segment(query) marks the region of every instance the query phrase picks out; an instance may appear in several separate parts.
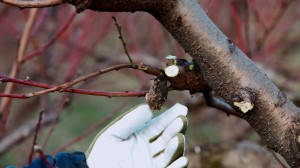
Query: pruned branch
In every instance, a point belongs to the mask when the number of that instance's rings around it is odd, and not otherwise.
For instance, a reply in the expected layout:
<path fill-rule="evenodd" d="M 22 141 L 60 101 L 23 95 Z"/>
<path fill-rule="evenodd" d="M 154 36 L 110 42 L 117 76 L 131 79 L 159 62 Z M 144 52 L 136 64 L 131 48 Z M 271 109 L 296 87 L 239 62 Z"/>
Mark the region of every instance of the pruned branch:
<path fill-rule="evenodd" d="M 57 86 L 53 86 L 46 84 L 32 81 L 16 79 L 7 77 L 0 75 L 0 83 L 14 83 L 26 85 L 35 87 L 44 88 L 45 90 L 30 93 L 22 94 L 10 94 L 0 93 L 0 97 L 5 97 L 21 99 L 25 99 L 46 94 L 54 92 L 65 92 L 81 94 L 100 96 L 113 97 L 138 97 L 145 96 L 147 92 L 104 92 L 79 89 L 69 88 L 79 83 L 100 75 L 106 73 L 117 70 L 124 69 L 134 69 L 145 72 L 145 73 L 160 77 L 167 78 L 164 74 L 163 70 L 148 65 L 142 64 L 138 65 L 126 64 L 122 64 L 114 66 L 105 69 L 96 71 L 92 73 L 85 75 L 71 81 Z M 180 74 L 176 77 L 167 79 L 171 82 L 170 88 L 174 90 L 189 90 L 193 93 L 200 92 L 207 87 L 207 86 L 201 77 L 201 74 L 198 73 L 198 70 L 188 70 L 185 64 L 181 64 L 182 70 Z M 199 82 L 193 83 L 190 82 L 186 83 L 188 78 L 195 79 Z M 198 90 L 193 89 L 198 87 Z"/>
<path fill-rule="evenodd" d="M 56 6 L 61 4 L 65 2 L 62 0 L 43 0 L 39 1 L 23 0 L 1 0 L 0 2 L 10 5 L 22 8 L 34 8 L 51 7 Z"/>
<path fill-rule="evenodd" d="M 214 94 L 213 92 L 204 92 L 204 97 L 207 105 L 211 107 L 213 107 L 220 110 L 224 112 L 228 115 L 233 115 L 237 117 L 242 117 L 242 113 L 241 113 L 234 109 L 227 103 L 225 102 L 215 95 Z"/>

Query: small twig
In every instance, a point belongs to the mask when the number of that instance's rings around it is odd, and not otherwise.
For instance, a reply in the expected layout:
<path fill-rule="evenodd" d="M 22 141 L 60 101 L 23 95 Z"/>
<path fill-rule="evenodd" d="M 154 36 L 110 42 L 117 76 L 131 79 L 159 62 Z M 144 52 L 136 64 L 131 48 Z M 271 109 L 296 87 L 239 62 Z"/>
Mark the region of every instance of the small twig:
<path fill-rule="evenodd" d="M 215 96 L 214 96 L 213 92 L 204 92 L 203 94 L 206 101 L 206 104 L 211 107 L 213 107 L 220 110 L 225 112 L 228 115 L 233 115 L 241 118 L 242 117 L 241 114 L 234 109 L 228 104 L 219 98 Z"/>
<path fill-rule="evenodd" d="M 34 133 L 34 132 L 36 128 L 36 120 L 32 120 L 15 129 L 11 131 L 2 138 L 0 140 L 0 156 L 1 156 L 7 152 L 9 150 L 10 150 L 18 144 L 25 140 Z M 55 116 L 50 113 L 46 115 L 48 116 L 44 116 L 42 121 L 41 122 L 41 127 L 51 124 L 55 118 Z"/>
<path fill-rule="evenodd" d="M 137 92 L 131 92 L 127 91 L 123 92 L 105 92 L 88 90 L 78 89 L 67 89 L 62 92 L 67 92 L 79 94 L 89 95 L 98 96 L 102 96 L 110 98 L 113 97 L 142 97 L 146 95 L 147 93 L 147 91 Z M 19 99 L 27 99 L 36 96 L 43 95 L 41 94 L 34 94 L 36 95 L 32 96 L 33 93 L 21 94 L 1 94 L 0 92 L 0 97 L 5 97 Z M 42 93 L 45 94 L 47 93 Z M 55 92 L 54 90 L 53 92 Z"/>
<path fill-rule="evenodd" d="M 36 1 L 32 1 L 16 0 L 0 0 L 0 2 L 11 5 L 22 8 L 34 8 L 51 7 L 56 6 L 61 4 L 65 2 L 62 0 L 50 0 Z"/>
<path fill-rule="evenodd" d="M 288 168 L 278 157 L 273 149 L 269 148 L 268 149 L 276 160 L 282 167 L 283 168 Z"/>
<path fill-rule="evenodd" d="M 112 20 L 113 19 L 118 31 L 119 35 L 120 36 L 118 36 L 121 41 L 124 48 L 126 54 L 131 64 L 131 65 L 135 65 L 134 64 L 128 51 L 126 45 L 125 41 L 122 34 L 121 27 L 117 22 L 116 17 L 112 16 Z"/>
<path fill-rule="evenodd" d="M 69 103 L 70 100 L 66 94 L 62 99 L 62 101 L 61 101 L 59 106 L 58 107 L 55 111 L 55 118 L 52 122 L 50 126 L 49 130 L 46 136 L 45 135 L 45 140 L 42 146 L 42 148 L 45 148 L 46 144 L 47 146 L 48 141 L 54 130 L 55 126 L 57 123 L 59 119 L 61 113 L 66 104 Z"/>
<path fill-rule="evenodd" d="M 245 52 L 244 40 L 242 31 L 242 27 L 241 18 L 240 20 L 238 12 L 237 7 L 233 0 L 231 0 L 230 5 L 230 9 L 233 20 L 234 25 L 236 30 L 236 34 L 237 38 L 236 37 L 237 44 L 240 49 Z"/>
<path fill-rule="evenodd" d="M 52 164 L 48 161 L 43 151 L 42 152 L 42 148 L 41 150 L 38 146 L 35 150 L 38 155 L 40 158 L 42 160 L 46 163 L 49 168 L 53 168 Z"/>
<path fill-rule="evenodd" d="M 43 52 L 53 44 L 57 41 L 57 39 L 61 37 L 61 36 L 68 28 L 71 24 L 71 23 L 74 19 L 77 14 L 75 11 L 71 16 L 61 28 L 55 36 L 51 39 L 43 46 L 30 54 L 26 56 L 21 60 L 21 64 L 25 63 L 26 61 L 30 60 L 35 57 L 39 55 Z"/>
<path fill-rule="evenodd" d="M 70 82 L 68 82 L 62 85 L 58 86 L 57 90 L 58 89 L 60 89 L 60 91 L 62 91 L 78 83 L 86 80 L 99 75 L 112 71 L 126 68 L 132 68 L 132 65 L 126 64 L 120 64 L 122 65 L 118 65 L 107 68 L 106 69 L 97 71 L 80 77 Z M 56 88 L 52 88 L 55 89 L 56 89 Z"/>
<path fill-rule="evenodd" d="M 271 22 L 268 27 L 266 27 L 262 36 L 260 40 L 257 42 L 260 49 L 265 47 L 262 46 L 265 46 L 265 43 L 267 39 L 272 33 L 279 24 L 285 14 L 289 10 L 287 10 L 290 5 L 293 1 L 282 1 L 281 7 L 279 11 L 280 12 L 277 12 L 275 16 L 271 21 Z"/>
<path fill-rule="evenodd" d="M 16 78 L 19 72 L 20 68 L 20 62 L 23 58 L 27 48 L 31 30 L 32 30 L 33 25 L 35 22 L 38 11 L 38 9 L 32 9 L 31 8 L 29 17 L 24 29 L 24 31 L 21 38 L 20 44 L 18 50 L 18 54 L 16 59 L 14 63 L 10 73 L 10 77 L 15 78 Z M 1 116 L 0 118 L 1 122 L 0 127 L 0 138 L 2 135 L 5 131 L 6 122 L 9 115 L 9 111 L 10 105 L 12 100 L 8 98 L 5 98 L 1 100 L 0 111 Z M 7 94 L 11 94 L 14 89 L 14 85 L 13 83 L 6 85 L 4 93 Z"/>
<path fill-rule="evenodd" d="M 205 11 L 207 14 L 213 5 L 215 1 L 216 0 L 211 0 L 209 4 L 205 10 Z"/>
<path fill-rule="evenodd" d="M 7 82 L 17 83 L 36 87 L 45 88 L 45 90 L 40 91 L 31 93 L 23 94 L 12 94 L 0 93 L 0 97 L 5 97 L 21 99 L 25 99 L 49 93 L 58 91 L 61 92 L 66 92 L 82 94 L 111 97 L 136 97 L 145 96 L 146 92 L 102 92 L 80 89 L 74 89 L 68 88 L 80 82 L 87 80 L 91 78 L 114 70 L 118 70 L 126 68 L 131 68 L 135 69 L 140 70 L 148 74 L 158 76 L 162 75 L 162 71 L 159 69 L 146 65 L 142 64 L 137 66 L 134 66 L 130 64 L 121 64 L 119 65 L 113 66 L 108 68 L 91 73 L 87 75 L 82 76 L 72 81 L 64 83 L 64 84 L 57 86 L 53 86 L 41 83 L 16 79 L 11 78 L 3 76 L 0 75 L 0 82 L 4 83 Z"/>
<path fill-rule="evenodd" d="M 36 143 L 38 136 L 41 123 L 42 119 L 42 117 L 44 110 L 41 110 L 39 114 L 38 122 L 37 122 L 34 135 L 33 142 L 30 153 L 28 158 L 28 162 L 26 163 L 30 164 L 32 161 L 34 151 L 34 147 L 36 144 Z"/>

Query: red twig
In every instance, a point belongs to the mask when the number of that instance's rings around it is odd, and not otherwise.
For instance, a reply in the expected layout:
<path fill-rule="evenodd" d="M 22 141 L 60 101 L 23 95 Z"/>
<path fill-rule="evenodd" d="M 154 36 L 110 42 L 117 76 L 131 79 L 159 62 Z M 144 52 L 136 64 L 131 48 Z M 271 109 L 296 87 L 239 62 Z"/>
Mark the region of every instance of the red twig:
<path fill-rule="evenodd" d="M 80 49 L 80 48 L 84 48 L 84 44 L 87 43 L 87 40 L 90 35 L 91 29 L 93 21 L 91 18 L 91 13 L 87 13 L 84 18 L 80 26 L 84 31 L 80 33 L 79 37 L 77 37 L 76 42 L 75 48 L 73 48 L 71 53 L 70 54 L 69 58 L 70 62 L 69 67 L 65 76 L 65 81 L 67 81 L 73 78 L 74 74 L 76 74 L 77 71 L 84 57 L 88 55 L 88 54 L 83 53 Z"/>
<path fill-rule="evenodd" d="M 209 0 L 210 2 L 206 9 L 205 10 L 205 11 L 207 14 L 213 5 L 215 1 L 216 0 Z"/>
<path fill-rule="evenodd" d="M 238 13 L 236 6 L 234 3 L 234 1 L 232 0 L 230 4 L 230 9 L 233 19 L 236 30 L 237 36 L 237 44 L 240 49 L 245 52 L 244 42 L 243 41 L 242 28 L 241 28 L 242 26 Z"/>
<path fill-rule="evenodd" d="M 42 117 L 44 110 L 41 110 L 39 114 L 38 122 L 37 122 L 35 131 L 32 145 L 30 153 L 28 159 L 27 163 L 30 164 L 32 161 L 34 151 L 34 147 L 36 144 L 36 143 L 38 136 L 39 131 L 42 119 Z"/>
<path fill-rule="evenodd" d="M 291 5 L 293 1 L 292 0 L 290 1 L 282 1 L 281 3 L 281 7 L 280 9 L 271 20 L 271 22 L 266 28 L 264 31 L 263 35 L 262 36 L 260 40 L 259 38 L 258 44 L 259 50 L 263 48 L 266 44 L 265 43 L 268 37 L 269 37 L 279 24 L 281 20 L 285 14 L 288 10 L 287 10 L 290 5 Z"/>
<path fill-rule="evenodd" d="M 66 96 L 65 95 L 62 99 L 62 100 L 58 108 L 56 109 L 55 118 L 52 122 L 49 130 L 47 135 L 46 136 L 45 140 L 42 146 L 44 148 L 48 142 L 49 139 L 54 130 L 56 123 L 58 122 L 61 111 L 62 111 L 66 104 L 67 103 L 69 102 L 69 98 Z"/>
<path fill-rule="evenodd" d="M 62 0 L 50 0 L 36 1 L 32 1 L 16 0 L 1 0 L 0 2 L 22 8 L 38 8 L 47 7 L 51 7 L 62 4 L 63 3 L 65 2 Z"/>
<path fill-rule="evenodd" d="M 143 64 L 138 66 L 137 65 L 125 64 L 121 64 L 119 65 L 113 66 L 108 68 L 91 73 L 87 75 L 82 76 L 72 81 L 64 83 L 64 84 L 57 86 L 53 86 L 41 83 L 39 83 L 31 81 L 27 81 L 16 79 L 11 78 L 3 76 L 0 75 L 0 82 L 4 83 L 5 82 L 9 82 L 22 84 L 32 86 L 43 88 L 45 88 L 45 90 L 40 91 L 31 93 L 23 94 L 0 94 L 0 97 L 8 97 L 13 98 L 24 99 L 49 93 L 58 91 L 61 92 L 66 92 L 82 94 L 111 97 L 136 97 L 143 96 L 147 93 L 145 92 L 101 92 L 88 90 L 78 89 L 74 89 L 68 88 L 78 83 L 89 79 L 96 76 L 115 70 L 118 70 L 126 68 L 131 68 L 141 70 L 145 72 L 146 73 L 151 74 L 157 76 L 161 75 L 161 71 L 160 70 Z"/>
<path fill-rule="evenodd" d="M 123 92 L 105 92 L 88 90 L 78 89 L 65 89 L 67 90 L 63 90 L 63 92 L 67 92 L 79 94 L 89 95 L 98 96 L 102 96 L 110 98 L 113 97 L 141 97 L 146 95 L 147 91 L 139 92 L 131 92 L 127 91 Z M 45 91 L 44 91 L 33 94 L 32 93 L 24 94 L 4 94 L 0 93 L 0 97 L 4 97 L 20 99 L 27 99 L 36 96 L 48 93 L 49 90 Z M 56 90 L 55 90 L 51 92 L 58 91 Z"/>
<path fill-rule="evenodd" d="M 52 165 L 47 159 L 44 153 L 41 149 L 36 149 L 36 151 L 39 157 L 46 163 L 49 168 L 54 168 Z"/>
<path fill-rule="evenodd" d="M 77 13 L 75 11 L 71 16 L 66 22 L 55 36 L 51 39 L 43 46 L 30 54 L 24 57 L 21 61 L 21 63 L 25 63 L 26 61 L 30 60 L 35 57 L 41 54 L 42 53 L 53 44 L 57 41 L 57 39 L 61 37 L 61 36 L 68 28 L 71 23 L 74 19 Z"/>
<path fill-rule="evenodd" d="M 33 25 L 35 22 L 38 11 L 38 9 L 32 9 L 31 8 L 29 17 L 24 29 L 24 31 L 21 38 L 20 43 L 18 50 L 18 54 L 16 59 L 14 63 L 10 73 L 10 77 L 15 78 L 16 78 L 19 72 L 20 68 L 20 62 L 23 58 L 27 48 L 31 30 L 32 30 Z M 0 109 L 0 114 L 1 114 L 0 118 L 1 122 L 0 127 L 0 138 L 2 135 L 5 131 L 6 122 L 9 115 L 10 108 L 11 102 L 12 100 L 9 98 L 3 98 L 1 102 Z M 6 94 L 11 94 L 14 89 L 14 85 L 15 84 L 11 83 L 7 85 L 4 92 Z"/>

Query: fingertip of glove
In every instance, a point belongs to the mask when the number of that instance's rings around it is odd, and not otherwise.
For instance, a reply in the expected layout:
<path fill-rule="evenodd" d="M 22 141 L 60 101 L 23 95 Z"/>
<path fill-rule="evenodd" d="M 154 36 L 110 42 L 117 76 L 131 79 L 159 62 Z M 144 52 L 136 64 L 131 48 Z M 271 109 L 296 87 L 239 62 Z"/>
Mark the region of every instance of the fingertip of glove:
<path fill-rule="evenodd" d="M 186 116 L 180 115 L 182 116 L 177 117 L 172 123 L 172 126 L 175 127 L 179 128 L 180 129 L 179 133 L 183 133 L 183 134 L 185 133 L 188 126 L 188 120 Z"/>
<path fill-rule="evenodd" d="M 134 111 L 142 114 L 147 116 L 149 116 L 145 118 L 152 118 L 153 116 L 153 114 L 148 104 L 142 104 L 140 105 L 139 105 L 135 108 L 132 110 Z"/>
<path fill-rule="evenodd" d="M 177 135 L 175 136 L 170 140 L 168 145 L 169 147 L 175 149 L 173 148 L 178 148 L 178 146 L 181 146 L 185 144 L 185 136 L 181 133 L 177 133 Z"/>
<path fill-rule="evenodd" d="M 172 121 L 171 126 L 172 127 L 179 127 L 180 128 L 187 127 L 188 123 L 187 117 L 182 115 L 179 116 L 175 119 Z"/>
<path fill-rule="evenodd" d="M 181 115 L 182 115 L 186 116 L 188 111 L 188 108 L 185 106 L 179 103 L 177 103 L 171 108 L 181 113 Z"/>
<path fill-rule="evenodd" d="M 183 156 L 184 157 L 182 157 L 177 160 L 178 164 L 179 165 L 183 167 L 187 167 L 189 163 L 189 162 L 188 158 Z"/>

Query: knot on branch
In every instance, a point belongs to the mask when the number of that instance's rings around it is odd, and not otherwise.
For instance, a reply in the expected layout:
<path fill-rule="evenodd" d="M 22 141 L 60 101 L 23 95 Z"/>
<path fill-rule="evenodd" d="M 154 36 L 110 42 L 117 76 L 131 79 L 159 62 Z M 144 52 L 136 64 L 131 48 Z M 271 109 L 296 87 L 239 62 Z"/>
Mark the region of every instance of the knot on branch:
<path fill-rule="evenodd" d="M 164 104 L 167 99 L 168 94 L 167 79 L 164 77 L 157 77 L 154 81 L 149 91 L 145 96 L 147 104 L 149 105 L 151 109 L 159 110 L 163 104 Z"/>
<path fill-rule="evenodd" d="M 81 13 L 82 12 L 90 6 L 91 2 L 91 0 L 66 0 L 66 2 L 74 5 L 76 9 L 77 14 L 78 13 Z"/>
<path fill-rule="evenodd" d="M 158 77 L 154 81 L 149 91 L 146 95 L 146 101 L 152 109 L 160 109 L 167 99 L 168 91 L 173 90 L 189 90 L 191 94 L 207 92 L 211 90 L 205 82 L 200 69 L 199 65 L 194 62 L 189 62 L 184 59 L 172 59 L 167 62 L 167 67 L 174 66 L 178 66 L 179 72 L 174 76 L 162 75 L 160 70 L 158 70 L 152 67 L 144 67 L 143 71 L 156 75 Z M 169 80 L 169 85 L 168 83 Z"/>
<path fill-rule="evenodd" d="M 253 103 L 255 99 L 255 94 L 249 88 L 245 88 L 240 90 L 233 96 L 232 102 L 233 106 L 237 107 L 241 112 L 246 113 L 254 108 L 254 104 Z"/>
<path fill-rule="evenodd" d="M 193 61 L 194 62 L 188 62 L 187 60 L 183 59 L 177 59 L 176 58 L 175 63 L 179 68 L 179 72 L 177 76 L 173 77 L 168 77 L 169 82 L 170 80 L 170 86 L 168 86 L 174 90 L 189 90 L 191 94 L 197 93 L 201 93 L 206 92 L 211 90 L 204 80 L 203 76 L 202 76 L 200 68 L 198 64 Z M 171 64 L 170 63 L 169 61 L 167 65 Z"/>

